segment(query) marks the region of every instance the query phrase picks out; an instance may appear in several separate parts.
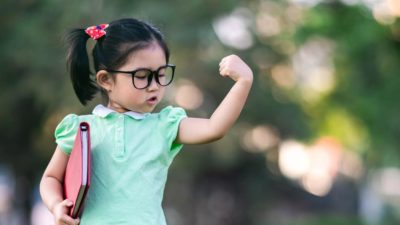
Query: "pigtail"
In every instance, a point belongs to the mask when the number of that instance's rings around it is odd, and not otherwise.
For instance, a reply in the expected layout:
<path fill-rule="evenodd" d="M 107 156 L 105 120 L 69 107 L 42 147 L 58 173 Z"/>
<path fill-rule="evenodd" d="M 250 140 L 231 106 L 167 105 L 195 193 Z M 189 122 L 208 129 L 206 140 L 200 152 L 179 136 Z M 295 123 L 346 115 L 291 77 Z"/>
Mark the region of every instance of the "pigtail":
<path fill-rule="evenodd" d="M 89 58 L 87 53 L 86 44 L 89 37 L 86 33 L 84 29 L 72 29 L 66 36 L 66 41 L 68 45 L 67 64 L 67 68 L 70 74 L 71 79 L 74 90 L 80 102 L 84 105 L 93 98 L 96 93 L 97 93 L 98 89 L 94 81 L 90 77 L 90 69 Z"/>

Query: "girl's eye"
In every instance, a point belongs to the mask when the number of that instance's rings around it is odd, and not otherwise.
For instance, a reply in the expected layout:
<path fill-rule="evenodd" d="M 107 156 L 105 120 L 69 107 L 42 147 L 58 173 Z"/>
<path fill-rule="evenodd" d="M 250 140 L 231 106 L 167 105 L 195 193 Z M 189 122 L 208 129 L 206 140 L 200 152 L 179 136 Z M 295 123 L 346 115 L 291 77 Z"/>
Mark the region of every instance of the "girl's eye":
<path fill-rule="evenodd" d="M 149 74 L 149 72 L 145 70 L 138 70 L 140 71 L 136 71 L 136 73 L 134 75 L 135 78 L 140 79 L 147 79 L 147 78 Z"/>
<path fill-rule="evenodd" d="M 135 76 L 135 79 L 143 80 L 148 78 L 145 76 Z"/>
<path fill-rule="evenodd" d="M 165 77 L 165 74 L 158 74 L 158 77 Z"/>

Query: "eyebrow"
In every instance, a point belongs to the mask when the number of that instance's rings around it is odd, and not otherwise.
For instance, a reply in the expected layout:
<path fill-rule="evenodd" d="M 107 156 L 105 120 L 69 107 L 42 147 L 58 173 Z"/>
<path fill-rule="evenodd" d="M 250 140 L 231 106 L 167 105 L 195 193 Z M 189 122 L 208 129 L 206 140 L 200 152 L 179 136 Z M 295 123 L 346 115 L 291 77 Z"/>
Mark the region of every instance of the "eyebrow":
<path fill-rule="evenodd" d="M 154 70 L 148 67 L 139 67 L 135 69 L 131 70 L 120 71 L 121 72 L 131 72 L 139 70 L 145 70 L 156 71 L 160 69 L 162 67 L 164 67 L 172 64 L 167 64 L 169 63 L 162 65 L 158 67 L 158 68 Z M 112 71 L 118 71 L 120 70 L 109 70 Z"/>

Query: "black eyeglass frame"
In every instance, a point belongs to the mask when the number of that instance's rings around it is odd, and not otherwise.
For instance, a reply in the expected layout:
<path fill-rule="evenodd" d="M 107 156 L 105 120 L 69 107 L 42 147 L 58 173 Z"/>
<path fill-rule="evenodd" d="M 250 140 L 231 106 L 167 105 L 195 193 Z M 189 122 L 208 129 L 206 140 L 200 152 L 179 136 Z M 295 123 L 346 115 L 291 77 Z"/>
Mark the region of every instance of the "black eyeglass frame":
<path fill-rule="evenodd" d="M 160 67 L 156 70 L 154 71 L 150 69 L 146 68 L 139 68 L 135 70 L 131 71 L 120 71 L 116 70 L 106 69 L 107 72 L 116 73 L 123 73 L 132 75 L 132 83 L 135 88 L 141 90 L 141 89 L 145 89 L 149 87 L 154 77 L 158 85 L 159 84 L 161 86 L 167 86 L 173 82 L 175 71 L 176 66 L 173 64 L 167 64 L 165 65 Z M 134 80 L 135 74 L 135 73 L 139 71 L 144 71 L 142 70 L 150 72 L 150 74 L 147 78 L 147 85 L 144 87 L 140 88 L 136 87 Z M 165 68 L 171 68 L 172 70 L 172 76 L 170 81 L 166 84 L 164 84 L 164 85 L 159 82 L 159 71 Z"/>

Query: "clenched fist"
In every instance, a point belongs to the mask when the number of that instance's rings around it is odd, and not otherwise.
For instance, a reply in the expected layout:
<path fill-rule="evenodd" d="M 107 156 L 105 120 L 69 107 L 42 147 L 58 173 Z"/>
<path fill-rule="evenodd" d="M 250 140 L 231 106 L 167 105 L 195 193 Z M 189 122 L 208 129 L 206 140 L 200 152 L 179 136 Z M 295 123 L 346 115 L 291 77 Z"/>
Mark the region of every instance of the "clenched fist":
<path fill-rule="evenodd" d="M 230 55 L 225 57 L 221 60 L 221 61 L 219 65 L 219 71 L 222 76 L 226 76 L 229 77 L 235 81 L 239 81 L 241 80 L 246 81 L 250 81 L 250 83 L 253 79 L 253 73 L 249 66 L 239 57 L 235 55 Z"/>

